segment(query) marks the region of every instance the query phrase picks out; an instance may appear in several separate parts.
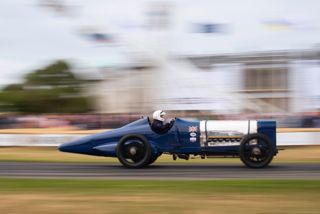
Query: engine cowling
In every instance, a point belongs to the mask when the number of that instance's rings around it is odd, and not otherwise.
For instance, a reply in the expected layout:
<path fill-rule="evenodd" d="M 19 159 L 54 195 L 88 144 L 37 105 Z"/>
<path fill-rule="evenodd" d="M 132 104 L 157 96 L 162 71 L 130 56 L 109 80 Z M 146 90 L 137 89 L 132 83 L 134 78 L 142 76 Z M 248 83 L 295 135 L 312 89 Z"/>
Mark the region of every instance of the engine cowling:
<path fill-rule="evenodd" d="M 200 142 L 202 147 L 226 146 L 239 145 L 241 141 L 245 135 L 257 133 L 258 129 L 258 122 L 255 120 L 231 121 L 233 120 L 216 121 L 214 120 L 205 120 L 200 122 L 200 133 L 201 131 Z"/>

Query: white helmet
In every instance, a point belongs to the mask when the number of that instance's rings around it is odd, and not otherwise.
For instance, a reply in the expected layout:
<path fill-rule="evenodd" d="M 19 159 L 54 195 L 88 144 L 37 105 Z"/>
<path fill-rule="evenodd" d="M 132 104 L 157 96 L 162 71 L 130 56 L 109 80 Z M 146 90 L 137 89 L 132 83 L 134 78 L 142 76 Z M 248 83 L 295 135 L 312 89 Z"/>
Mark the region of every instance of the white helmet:
<path fill-rule="evenodd" d="M 164 117 L 166 114 L 165 112 L 161 110 L 158 110 L 154 112 L 153 115 L 153 119 L 161 121 L 164 121 L 165 120 Z"/>

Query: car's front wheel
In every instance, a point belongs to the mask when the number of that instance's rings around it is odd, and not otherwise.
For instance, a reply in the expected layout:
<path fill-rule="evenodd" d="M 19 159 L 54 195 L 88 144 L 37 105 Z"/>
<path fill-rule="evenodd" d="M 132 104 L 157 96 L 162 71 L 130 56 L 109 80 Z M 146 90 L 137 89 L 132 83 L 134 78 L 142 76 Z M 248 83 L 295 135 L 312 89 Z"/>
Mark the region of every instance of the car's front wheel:
<path fill-rule="evenodd" d="M 268 166 L 269 164 L 272 160 L 274 155 L 274 151 L 272 143 L 270 139 L 266 136 L 262 134 L 256 133 L 258 134 L 252 134 L 245 136 L 240 145 L 240 158 L 243 163 L 247 166 L 251 168 L 262 168 Z"/>
<path fill-rule="evenodd" d="M 151 146 L 150 144 L 144 136 L 140 135 L 129 135 L 124 137 L 123 137 L 119 142 L 117 146 L 117 156 L 119 160 L 125 167 L 132 168 L 140 168 L 145 166 L 149 164 L 150 163 L 151 155 Z"/>

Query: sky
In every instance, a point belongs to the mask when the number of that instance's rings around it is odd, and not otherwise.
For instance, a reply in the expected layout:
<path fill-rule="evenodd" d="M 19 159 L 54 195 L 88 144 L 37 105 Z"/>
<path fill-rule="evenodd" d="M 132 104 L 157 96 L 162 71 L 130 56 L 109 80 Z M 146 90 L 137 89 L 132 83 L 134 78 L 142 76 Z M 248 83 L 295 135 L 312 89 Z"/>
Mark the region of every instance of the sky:
<path fill-rule="evenodd" d="M 1 0 L 0 5 L 0 87 L 7 84 L 20 81 L 24 74 L 47 64 L 56 59 L 67 59 L 81 67 L 94 67 L 127 63 L 132 55 L 137 56 L 139 52 L 148 55 L 155 56 L 162 51 L 180 55 L 192 55 L 247 52 L 245 51 L 263 51 L 293 49 L 310 49 L 320 44 L 320 2 L 316 0 L 227 0 L 222 3 L 218 0 L 170 0 L 164 1 L 156 0 L 96 0 L 92 1 L 80 0 L 50 0 L 56 2 L 62 2 L 66 5 L 67 10 L 61 13 L 44 6 L 45 0 Z M 170 26 L 166 32 L 150 30 L 147 21 L 153 8 L 161 7 L 166 4 L 170 15 Z M 196 24 L 222 24 L 227 27 L 225 32 L 210 34 L 201 34 L 193 31 L 192 26 Z M 111 44 L 104 44 L 93 42 L 84 35 L 88 30 L 106 33 L 116 39 Z"/>

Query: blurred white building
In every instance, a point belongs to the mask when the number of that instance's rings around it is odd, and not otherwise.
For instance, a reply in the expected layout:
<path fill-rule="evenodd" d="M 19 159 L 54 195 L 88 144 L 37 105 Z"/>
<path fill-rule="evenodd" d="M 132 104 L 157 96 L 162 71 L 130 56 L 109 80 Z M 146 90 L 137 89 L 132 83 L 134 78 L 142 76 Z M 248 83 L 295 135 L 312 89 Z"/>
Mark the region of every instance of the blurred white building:
<path fill-rule="evenodd" d="M 320 16 L 318 10 L 320 3 L 316 1 L 260 1 L 254 0 L 232 1 L 203 0 L 199 1 L 146 1 L 142 0 L 135 3 L 135 11 L 131 13 L 132 19 L 123 16 L 124 11 L 129 9 L 124 6 L 119 12 L 113 11 L 112 16 L 112 28 L 118 35 L 119 41 L 117 45 L 126 49 L 123 54 L 128 54 L 131 63 L 122 65 L 116 69 L 106 66 L 100 71 L 108 76 L 94 89 L 99 97 L 99 110 L 107 113 L 150 111 L 154 109 L 185 110 L 208 110 L 218 114 L 241 113 L 261 113 L 284 114 L 292 112 L 314 111 L 320 109 L 320 88 L 318 83 L 320 79 L 320 52 L 319 48 L 320 40 Z M 139 67 L 133 64 L 138 55 Z"/>

